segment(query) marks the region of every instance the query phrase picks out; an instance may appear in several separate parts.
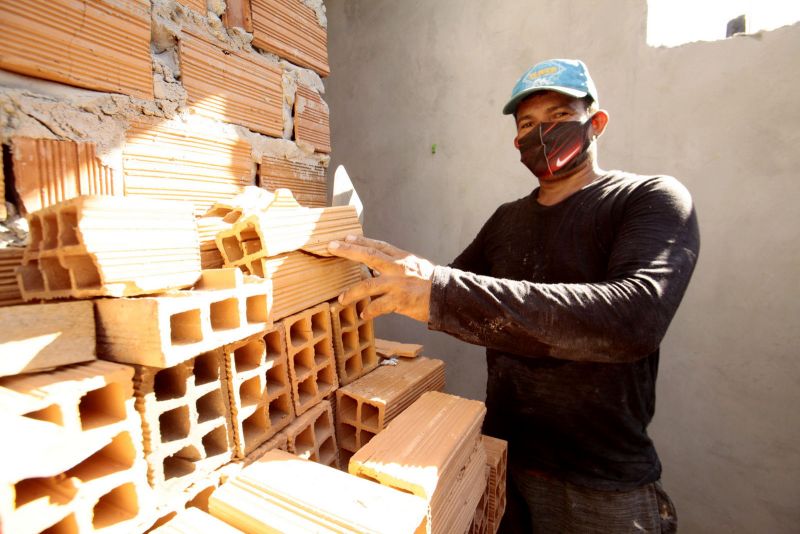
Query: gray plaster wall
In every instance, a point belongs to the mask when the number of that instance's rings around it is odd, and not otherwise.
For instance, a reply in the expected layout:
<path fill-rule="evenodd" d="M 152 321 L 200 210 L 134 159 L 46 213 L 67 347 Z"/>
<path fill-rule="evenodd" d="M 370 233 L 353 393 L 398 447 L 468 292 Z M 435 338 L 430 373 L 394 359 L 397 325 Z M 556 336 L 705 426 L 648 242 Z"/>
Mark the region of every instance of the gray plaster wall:
<path fill-rule="evenodd" d="M 512 145 L 514 122 L 499 112 L 518 76 L 534 62 L 549 57 L 579 57 L 587 62 L 598 86 L 601 106 L 610 112 L 611 122 L 600 142 L 600 166 L 650 174 L 663 173 L 677 176 L 693 193 L 701 223 L 702 248 L 694 279 L 662 346 L 657 412 L 651 430 L 664 464 L 664 483 L 677 505 L 682 533 L 796 532 L 800 521 L 800 282 L 800 179 L 800 113 L 798 109 L 800 24 L 756 35 L 668 48 L 646 46 L 646 2 L 633 0 L 579 1 L 554 0 L 491 2 L 452 0 L 327 0 L 332 74 L 326 83 L 333 138 L 332 166 L 344 163 L 366 206 L 365 232 L 443 264 L 450 261 L 467 245 L 498 204 L 527 194 L 536 185 Z M 378 320 L 378 335 L 426 344 L 426 353 L 447 360 L 448 392 L 483 399 L 486 373 L 483 349 L 465 344 L 398 316 Z"/>

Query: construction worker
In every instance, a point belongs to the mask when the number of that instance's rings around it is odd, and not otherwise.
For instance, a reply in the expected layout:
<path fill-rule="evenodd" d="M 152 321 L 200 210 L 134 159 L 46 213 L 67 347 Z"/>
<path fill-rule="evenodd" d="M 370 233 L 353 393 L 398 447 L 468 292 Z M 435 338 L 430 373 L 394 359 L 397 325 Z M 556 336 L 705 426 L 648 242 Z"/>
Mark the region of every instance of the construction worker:
<path fill-rule="evenodd" d="M 521 76 L 502 112 L 515 117 L 517 134 L 514 140 L 523 164 L 537 177 L 539 185 L 529 196 L 500 205 L 474 240 L 449 266 L 440 266 L 382 242 L 353 236 L 329 246 L 333 254 L 366 264 L 379 274 L 351 288 L 339 298 L 344 305 L 371 296 L 365 319 L 392 312 L 403 314 L 467 342 L 487 347 L 488 375 L 484 432 L 509 441 L 509 506 L 500 531 L 559 533 L 671 532 L 677 525 L 674 508 L 660 484 L 661 463 L 646 429 L 653 416 L 660 343 L 680 303 L 695 266 L 699 249 L 698 223 L 690 194 L 675 178 L 600 170 L 597 160 L 597 140 L 609 123 L 609 113 L 599 108 L 597 90 L 582 61 L 555 59 L 538 63 Z"/>

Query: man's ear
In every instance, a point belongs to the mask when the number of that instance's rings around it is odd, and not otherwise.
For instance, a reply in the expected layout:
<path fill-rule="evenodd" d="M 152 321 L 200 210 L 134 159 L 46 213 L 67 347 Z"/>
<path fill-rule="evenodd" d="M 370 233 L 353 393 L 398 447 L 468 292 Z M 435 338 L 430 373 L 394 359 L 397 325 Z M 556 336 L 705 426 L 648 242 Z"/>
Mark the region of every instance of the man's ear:
<path fill-rule="evenodd" d="M 516 149 L 518 149 L 520 148 L 519 141 L 519 137 L 520 136 L 516 135 L 513 142 Z"/>
<path fill-rule="evenodd" d="M 599 110 L 591 117 L 592 133 L 594 137 L 599 137 L 604 131 L 607 125 L 609 120 L 609 114 L 603 109 Z"/>

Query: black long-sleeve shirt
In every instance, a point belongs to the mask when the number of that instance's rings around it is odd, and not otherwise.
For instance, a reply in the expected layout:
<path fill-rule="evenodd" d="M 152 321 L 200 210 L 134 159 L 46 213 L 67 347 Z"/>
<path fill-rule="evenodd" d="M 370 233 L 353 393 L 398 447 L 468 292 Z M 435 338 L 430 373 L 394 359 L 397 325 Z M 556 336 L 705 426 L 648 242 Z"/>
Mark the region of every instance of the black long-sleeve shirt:
<path fill-rule="evenodd" d="M 689 192 L 674 178 L 663 176 L 639 176 L 613 170 L 554 206 L 542 206 L 536 201 L 538 189 L 521 199 L 500 206 L 472 242 L 450 266 L 434 269 L 429 327 L 487 348 L 488 371 L 486 433 L 508 440 L 510 460 L 529 468 L 550 473 L 580 485 L 601 489 L 626 490 L 659 479 L 661 465 L 646 428 L 653 416 L 660 343 L 683 296 L 697 259 L 700 242 L 696 216 Z"/>

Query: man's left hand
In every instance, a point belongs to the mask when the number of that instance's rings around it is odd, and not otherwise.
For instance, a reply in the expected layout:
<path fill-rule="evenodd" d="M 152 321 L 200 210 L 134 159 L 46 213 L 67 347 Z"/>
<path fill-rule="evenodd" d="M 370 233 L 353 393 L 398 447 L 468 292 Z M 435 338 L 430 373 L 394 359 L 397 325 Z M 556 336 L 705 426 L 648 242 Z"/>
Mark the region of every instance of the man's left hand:
<path fill-rule="evenodd" d="M 365 280 L 348 289 L 339 298 L 340 304 L 347 305 L 370 296 L 373 300 L 362 313 L 362 318 L 366 320 L 385 314 L 395 312 L 427 324 L 429 317 L 429 305 L 431 289 L 431 280 L 435 266 L 429 261 L 397 248 L 387 243 L 359 236 L 350 235 L 343 241 L 332 241 L 327 248 L 330 254 L 365 264 L 371 269 L 379 273 L 376 277 Z"/>

